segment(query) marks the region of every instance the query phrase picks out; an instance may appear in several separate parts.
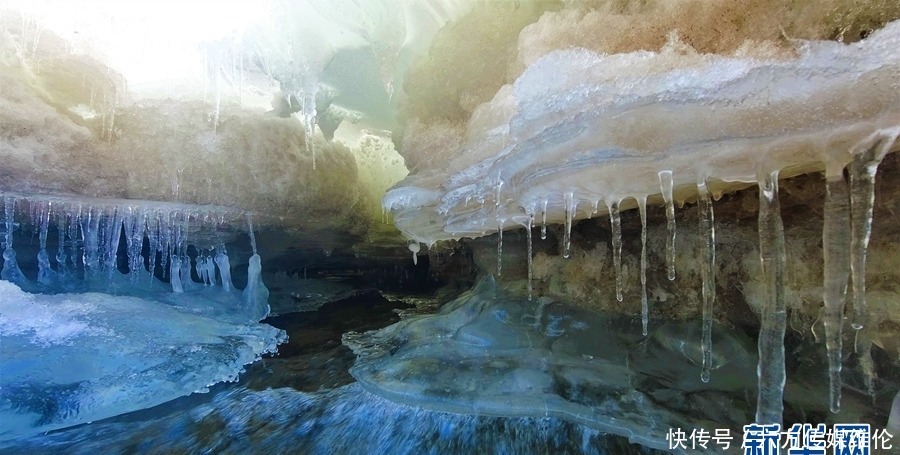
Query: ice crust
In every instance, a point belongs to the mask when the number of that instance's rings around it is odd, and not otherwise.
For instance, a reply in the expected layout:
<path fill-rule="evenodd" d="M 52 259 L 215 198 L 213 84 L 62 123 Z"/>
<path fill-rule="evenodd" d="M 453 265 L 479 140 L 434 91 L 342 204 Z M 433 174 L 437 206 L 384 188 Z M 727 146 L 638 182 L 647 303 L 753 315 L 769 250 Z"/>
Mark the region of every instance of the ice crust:
<path fill-rule="evenodd" d="M 718 400 L 725 405 L 754 387 L 755 354 L 746 341 L 716 327 L 717 349 L 712 359 L 713 374 L 709 383 L 701 383 L 696 367 L 703 355 L 697 342 L 696 324 L 671 322 L 653 327 L 649 337 L 639 344 L 640 324 L 612 318 L 544 298 L 529 300 L 499 291 L 490 276 L 467 294 L 445 305 L 438 314 L 410 318 L 377 332 L 345 335 L 344 341 L 359 357 L 351 372 L 365 390 L 398 402 L 437 411 L 490 416 L 556 417 L 629 438 L 633 442 L 656 448 L 668 448 L 664 437 L 668 428 L 691 428 L 698 426 L 736 428 L 753 417 L 710 404 Z M 670 394 L 692 394 L 697 401 L 689 406 L 694 412 L 682 412 L 662 407 L 654 401 Z M 635 336 L 621 335 L 630 331 Z"/>
<path fill-rule="evenodd" d="M 205 391 L 206 387 L 222 381 L 234 381 L 245 365 L 276 349 L 287 338 L 283 331 L 247 319 L 240 314 L 239 297 L 217 289 L 177 296 L 161 285 L 135 296 L 117 296 L 92 292 L 73 294 L 42 295 L 26 293 L 12 283 L 0 280 L 0 371 L 0 439 L 10 439 L 100 419 L 156 405 L 184 395 Z M 223 314 L 222 307 L 230 304 L 234 310 Z"/>
<path fill-rule="evenodd" d="M 409 238 L 430 244 L 438 240 L 480 236 L 494 231 L 505 220 L 538 213 L 546 199 L 549 222 L 562 222 L 565 214 L 565 194 L 574 193 L 577 220 L 591 215 L 587 208 L 599 201 L 612 202 L 649 195 L 656 204 L 660 193 L 658 172 L 672 171 L 675 198 L 682 201 L 695 195 L 694 184 L 698 178 L 709 178 L 713 194 L 755 182 L 759 167 L 782 170 L 781 178 L 850 162 L 854 146 L 873 134 L 900 126 L 900 94 L 896 77 L 900 72 L 900 22 L 892 22 L 863 41 L 849 45 L 826 41 L 795 41 L 795 57 L 751 57 L 698 54 L 673 36 L 660 52 L 641 51 L 609 55 L 578 48 L 551 52 L 527 67 L 514 83 L 500 89 L 494 99 L 475 110 L 467 126 L 466 138 L 458 148 L 441 152 L 452 157 L 443 169 L 423 169 L 405 179 L 383 198 L 384 207 L 393 213 L 396 226 Z"/>

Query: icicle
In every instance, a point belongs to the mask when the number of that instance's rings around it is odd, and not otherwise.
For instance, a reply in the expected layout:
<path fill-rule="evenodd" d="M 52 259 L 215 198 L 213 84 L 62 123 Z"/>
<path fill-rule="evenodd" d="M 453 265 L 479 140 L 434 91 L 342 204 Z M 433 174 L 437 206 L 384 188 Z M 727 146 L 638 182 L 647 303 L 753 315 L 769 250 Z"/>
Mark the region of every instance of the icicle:
<path fill-rule="evenodd" d="M 144 229 L 146 223 L 144 210 L 139 208 L 135 209 L 131 208 L 130 218 L 126 224 L 127 231 L 125 236 L 129 239 L 128 244 L 128 254 L 129 266 L 132 276 L 136 279 L 138 275 L 138 271 L 143 268 L 141 252 L 143 247 Z"/>
<path fill-rule="evenodd" d="M 419 242 L 411 240 L 410 240 L 408 244 L 408 248 L 412 253 L 412 257 L 414 265 L 417 265 L 417 254 L 420 250 L 420 246 Z"/>
<path fill-rule="evenodd" d="M 257 254 L 257 245 L 255 236 L 253 228 L 252 215 L 248 213 L 247 216 L 249 231 L 250 242 L 254 256 Z"/>
<path fill-rule="evenodd" d="M 619 207 L 620 201 L 612 201 L 607 203 L 611 225 L 612 237 L 611 242 L 612 246 L 614 269 L 616 276 L 616 297 L 619 302 L 623 301 L 623 275 L 621 261 L 622 245 L 621 222 Z"/>
<path fill-rule="evenodd" d="M 172 287 L 173 292 L 178 293 L 183 293 L 184 289 L 181 277 L 181 261 L 176 257 L 172 257 L 172 259 L 170 262 L 170 283 Z"/>
<path fill-rule="evenodd" d="M 249 260 L 247 285 L 242 294 L 242 296 L 248 316 L 254 321 L 258 321 L 263 319 L 269 314 L 270 308 L 267 302 L 269 292 L 261 278 L 261 259 L 258 254 L 254 254 Z"/>
<path fill-rule="evenodd" d="M 59 212 L 57 219 L 58 241 L 58 248 L 56 256 L 57 266 L 57 274 L 62 277 L 68 276 L 67 257 L 65 252 L 66 236 L 66 214 L 63 212 Z"/>
<path fill-rule="evenodd" d="M 207 270 L 205 266 L 205 258 L 202 252 L 198 250 L 198 253 L 195 259 L 195 270 L 199 278 L 201 283 L 205 285 L 209 285 L 209 279 L 207 274 Z"/>
<path fill-rule="evenodd" d="M 148 219 L 147 233 L 149 241 L 149 276 L 152 282 L 155 272 L 157 251 L 159 244 L 159 212 L 155 210 L 153 219 Z"/>
<path fill-rule="evenodd" d="M 758 219 L 760 264 L 765 286 L 765 295 L 761 310 L 761 326 L 758 344 L 759 357 L 757 370 L 758 378 L 758 398 L 756 416 L 756 424 L 782 424 L 783 400 L 783 392 L 786 378 L 784 338 L 786 327 L 786 313 L 784 295 L 785 243 L 778 196 L 778 171 L 761 173 L 758 177 L 759 185 L 759 210 Z"/>
<path fill-rule="evenodd" d="M 224 245 L 221 245 L 216 248 L 215 262 L 218 267 L 222 282 L 222 287 L 226 292 L 230 292 L 233 288 L 230 272 L 230 265 L 226 250 L 225 251 Z"/>
<path fill-rule="evenodd" d="M 191 261 L 185 249 L 183 254 L 180 259 L 181 263 L 180 274 L 181 272 L 181 280 L 183 288 L 188 291 L 195 290 L 197 289 L 197 287 L 191 276 Z"/>
<path fill-rule="evenodd" d="M 851 221 L 850 232 L 851 238 L 850 263 L 854 317 L 851 326 L 858 331 L 864 327 L 868 316 L 865 280 L 865 272 L 867 249 L 871 234 L 874 203 L 875 178 L 878 167 L 888 150 L 894 143 L 895 137 L 886 137 L 861 153 L 854 154 L 853 159 L 848 168 L 850 180 L 850 201 Z"/>
<path fill-rule="evenodd" d="M 79 243 L 78 239 L 83 237 L 83 232 L 80 232 L 82 226 L 83 206 L 79 204 L 78 209 L 74 216 L 69 219 L 69 223 L 67 229 L 68 235 L 71 240 L 70 247 L 70 260 L 74 270 L 78 270 L 79 266 L 83 267 L 83 251 L 79 254 Z"/>
<path fill-rule="evenodd" d="M 699 234 L 702 241 L 701 271 L 702 279 L 703 314 L 701 347 L 703 355 L 701 378 L 702 382 L 708 382 L 712 365 L 711 359 L 712 343 L 711 336 L 713 312 L 713 304 L 715 300 L 715 246 L 714 217 L 712 201 L 705 179 L 701 177 L 698 181 L 699 211 L 700 216 L 699 225 Z"/>
<path fill-rule="evenodd" d="M 213 251 L 210 249 L 210 254 L 206 257 L 204 265 L 206 269 L 206 274 L 209 278 L 209 285 L 213 286 L 217 285 L 216 271 L 216 266 L 213 255 Z"/>
<path fill-rule="evenodd" d="M 542 214 L 541 233 L 541 240 L 545 240 L 547 236 L 547 230 L 546 226 L 547 216 L 547 211 L 548 201 L 546 198 L 543 202 Z"/>
<path fill-rule="evenodd" d="M 564 246 L 563 258 L 569 258 L 570 254 L 571 238 L 571 231 L 575 208 L 574 195 L 571 191 L 565 194 L 565 223 Z"/>
<path fill-rule="evenodd" d="M 676 277 L 675 264 L 675 247 L 676 225 L 674 209 L 673 186 L 673 176 L 671 170 L 662 171 L 658 174 L 663 197 L 666 206 L 667 226 L 668 235 L 666 249 L 666 254 L 668 274 L 668 278 L 671 282 Z"/>
<path fill-rule="evenodd" d="M 163 271 L 163 275 L 164 277 L 169 270 L 167 265 L 171 251 L 172 241 L 171 237 L 172 235 L 172 212 L 168 212 L 164 214 L 164 220 L 160 220 L 160 239 L 158 247 L 161 253 L 160 258 L 160 265 Z"/>
<path fill-rule="evenodd" d="M 123 225 L 122 220 L 124 209 L 117 207 L 113 209 L 113 217 L 108 221 L 106 239 L 104 267 L 111 271 L 116 269 L 117 252 Z"/>
<path fill-rule="evenodd" d="M 99 237 L 100 222 L 103 216 L 103 208 L 94 209 L 88 208 L 87 218 L 82 220 L 83 260 L 86 275 L 99 269 L 99 250 L 100 246 Z"/>
<path fill-rule="evenodd" d="M 20 284 L 25 282 L 25 278 L 18 265 L 16 259 L 16 253 L 13 248 L 14 216 L 15 198 L 7 196 L 4 197 L 5 219 L 6 228 L 5 237 L 5 242 L 3 254 L 4 262 L 2 270 L 0 270 L 0 279 Z"/>
<path fill-rule="evenodd" d="M 526 229 L 527 243 L 527 252 L 528 256 L 527 260 L 528 266 L 528 300 L 531 301 L 533 293 L 533 258 L 532 235 L 532 229 L 534 221 L 534 216 L 532 212 L 528 217 Z"/>
<path fill-rule="evenodd" d="M 39 218 L 40 227 L 39 238 L 38 267 L 39 265 L 38 278 L 38 282 L 45 285 L 50 285 L 57 281 L 56 273 L 51 268 L 49 255 L 46 248 L 47 240 L 49 229 L 49 223 L 52 207 L 52 203 L 48 202 L 46 206 L 42 203 L 40 207 Z"/>
<path fill-rule="evenodd" d="M 646 281 L 647 263 L 647 253 L 646 249 L 647 239 L 647 227 L 646 204 L 647 198 L 645 195 L 636 197 L 637 202 L 639 209 L 642 227 L 641 234 L 641 274 L 640 278 L 641 284 L 641 296 L 642 332 L 643 336 L 647 336 L 648 332 L 649 314 L 649 306 L 648 302 Z"/>
<path fill-rule="evenodd" d="M 824 322 L 830 386 L 830 408 L 833 413 L 839 412 L 842 386 L 841 376 L 842 364 L 842 333 L 843 317 L 850 262 L 848 256 L 850 248 L 849 229 L 850 210 L 849 205 L 849 188 L 843 177 L 842 169 L 829 170 L 826 175 L 826 197 L 824 205 L 823 247 L 824 263 Z"/>
<path fill-rule="evenodd" d="M 501 276 L 502 272 L 502 261 L 503 239 L 503 227 L 504 223 L 502 219 L 498 228 L 498 235 L 497 258 L 497 277 Z"/>

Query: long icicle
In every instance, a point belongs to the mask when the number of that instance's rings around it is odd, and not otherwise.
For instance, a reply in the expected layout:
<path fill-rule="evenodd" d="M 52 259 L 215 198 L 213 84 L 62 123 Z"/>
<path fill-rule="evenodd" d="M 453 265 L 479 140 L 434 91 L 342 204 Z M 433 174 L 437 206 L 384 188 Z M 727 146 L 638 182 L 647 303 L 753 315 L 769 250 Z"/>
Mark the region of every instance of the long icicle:
<path fill-rule="evenodd" d="M 641 233 L 641 274 L 640 278 L 641 282 L 641 295 L 642 333 L 645 337 L 648 334 L 649 310 L 646 281 L 647 263 L 647 227 L 646 204 L 647 198 L 645 195 L 636 197 L 640 214 L 642 228 Z"/>
<path fill-rule="evenodd" d="M 497 259 L 497 275 L 499 278 L 502 274 L 502 263 L 503 241 L 503 229 L 504 221 L 500 219 L 498 229 Z"/>
<path fill-rule="evenodd" d="M 611 245 L 612 243 L 614 269 L 615 273 L 616 287 L 616 297 L 619 302 L 623 301 L 623 279 L 621 263 L 622 242 L 621 229 L 621 220 L 619 210 L 619 201 L 612 201 L 607 204 L 609 212 L 612 234 Z"/>
<path fill-rule="evenodd" d="M 701 379 L 704 383 L 709 381 L 712 367 L 711 355 L 712 349 L 712 333 L 713 305 L 716 293 L 715 282 L 715 246 L 714 215 L 712 202 L 705 178 L 700 178 L 698 182 L 699 228 L 699 234 L 702 241 L 701 271 L 702 279 L 702 295 L 703 301 L 702 314 L 702 337 L 701 341 L 702 357 L 702 366 Z"/>
<path fill-rule="evenodd" d="M 824 267 L 824 320 L 825 338 L 828 362 L 829 390 L 829 398 L 830 410 L 834 413 L 839 412 L 841 396 L 842 344 L 842 328 L 845 299 L 849 274 L 849 261 L 848 255 L 850 247 L 849 234 L 849 187 L 843 176 L 842 169 L 838 168 L 826 171 L 826 195 L 824 207 L 823 245 Z"/>
<path fill-rule="evenodd" d="M 547 235 L 547 209 L 548 201 L 546 198 L 543 202 L 542 214 L 541 231 L 541 238 L 542 240 L 546 239 Z"/>
<path fill-rule="evenodd" d="M 759 176 L 759 211 L 758 218 L 760 263 L 765 287 L 765 297 L 762 303 L 761 318 L 761 326 L 758 344 L 758 398 L 756 416 L 756 424 L 782 424 L 783 400 L 783 392 L 786 378 L 784 338 L 786 327 L 786 313 L 784 296 L 785 242 L 778 195 L 778 171 L 773 172 L 761 172 Z"/>
<path fill-rule="evenodd" d="M 534 222 L 534 214 L 530 213 L 528 218 L 526 227 L 527 245 L 527 251 L 528 257 L 527 261 L 528 265 L 528 300 L 531 301 L 533 294 L 533 257 L 532 234 L 532 229 Z"/>
<path fill-rule="evenodd" d="M 565 223 L 564 246 L 563 258 L 569 258 L 570 254 L 571 240 L 571 231 L 575 208 L 574 195 L 571 191 L 565 194 Z"/>
<path fill-rule="evenodd" d="M 671 281 L 676 278 L 675 259 L 675 249 L 676 225 L 674 209 L 673 186 L 673 177 L 671 169 L 659 172 L 660 185 L 664 201 L 666 206 L 667 226 L 668 235 L 667 239 L 666 252 L 668 279 Z"/>
<path fill-rule="evenodd" d="M 857 332 L 864 327 L 868 316 L 868 309 L 866 297 L 865 272 L 867 249 L 871 235 L 874 205 L 875 178 L 878 167 L 888 150 L 897 137 L 886 137 L 861 153 L 854 154 L 853 160 L 848 168 L 850 180 L 850 218 L 851 222 L 850 231 L 851 236 L 850 261 L 854 317 L 852 321 L 852 326 Z"/>

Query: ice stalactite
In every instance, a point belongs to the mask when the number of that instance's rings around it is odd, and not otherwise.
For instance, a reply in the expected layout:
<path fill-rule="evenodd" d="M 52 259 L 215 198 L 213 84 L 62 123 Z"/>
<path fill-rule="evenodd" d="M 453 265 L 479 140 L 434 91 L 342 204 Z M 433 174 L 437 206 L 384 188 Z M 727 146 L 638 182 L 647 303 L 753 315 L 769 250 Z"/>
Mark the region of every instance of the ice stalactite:
<path fill-rule="evenodd" d="M 49 255 L 47 251 L 47 239 L 49 231 L 49 226 L 52 203 L 48 202 L 46 205 L 41 203 L 39 214 L 39 250 L 37 258 L 38 260 L 38 282 L 44 285 L 54 285 L 57 279 L 56 272 L 52 270 Z"/>
<path fill-rule="evenodd" d="M 528 299 L 531 302 L 533 295 L 533 256 L 532 233 L 532 229 L 534 222 L 534 215 L 530 214 L 527 220 L 526 230 L 527 244 L 527 253 L 528 275 L 527 279 Z"/>
<path fill-rule="evenodd" d="M 221 276 L 222 285 L 223 289 L 230 292 L 234 288 L 232 282 L 230 270 L 230 263 L 224 245 L 220 245 L 216 247 L 215 263 L 218 267 L 220 278 Z"/>
<path fill-rule="evenodd" d="M 181 277 L 181 262 L 177 257 L 173 257 L 171 261 L 170 268 L 170 282 L 173 292 L 178 293 L 184 293 L 184 288 Z"/>
<path fill-rule="evenodd" d="M 547 209 L 548 201 L 546 198 L 543 202 L 542 214 L 541 229 L 541 240 L 545 240 L 547 236 L 547 228 L 546 230 L 547 222 Z"/>
<path fill-rule="evenodd" d="M 865 272 L 867 249 L 871 234 L 874 204 L 875 178 L 878 167 L 885 155 L 896 139 L 897 133 L 890 136 L 882 137 L 872 146 L 854 154 L 853 159 L 848 167 L 850 182 L 850 218 L 851 222 L 850 231 L 850 263 L 852 290 L 852 297 L 854 316 L 851 324 L 854 329 L 858 331 L 864 328 L 868 317 L 868 307 L 866 297 Z"/>
<path fill-rule="evenodd" d="M 5 225 L 6 230 L 5 235 L 5 241 L 3 253 L 4 264 L 2 270 L 0 270 L 0 279 L 20 284 L 25 282 L 25 278 L 18 265 L 16 259 L 16 253 L 13 248 L 13 232 L 15 228 L 14 215 L 16 199 L 12 197 L 4 197 Z"/>
<path fill-rule="evenodd" d="M 701 341 L 702 357 L 702 366 L 701 379 L 704 383 L 709 381 L 712 364 L 712 331 L 713 305 L 716 297 L 715 270 L 715 243 L 714 216 L 712 200 L 705 178 L 700 178 L 697 183 L 699 212 L 699 233 L 702 247 L 701 252 L 700 266 L 702 279 L 702 337 Z"/>
<path fill-rule="evenodd" d="M 248 231 L 252 250 L 254 255 L 258 254 L 257 249 L 257 244 L 253 226 L 252 216 L 251 214 L 247 214 L 248 227 Z"/>
<path fill-rule="evenodd" d="M 111 219 L 107 220 L 104 227 L 103 248 L 103 268 L 109 271 L 115 270 L 117 266 L 117 258 L 116 254 L 121 236 L 123 224 L 123 216 L 124 208 L 118 207 L 112 208 L 112 215 Z"/>
<path fill-rule="evenodd" d="M 149 242 L 149 274 L 151 281 L 155 273 L 157 250 L 159 246 L 159 213 L 155 213 L 154 216 L 147 219 L 147 235 Z"/>
<path fill-rule="evenodd" d="M 214 286 L 217 285 L 216 271 L 216 267 L 213 255 L 212 249 L 206 257 L 204 263 L 205 273 L 209 280 L 207 284 L 210 286 Z"/>
<path fill-rule="evenodd" d="M 160 258 L 160 265 L 163 271 L 164 278 L 169 271 L 168 266 L 168 262 L 171 252 L 171 226 L 172 222 L 171 213 L 164 213 L 164 222 L 161 222 L 160 227 L 160 239 L 159 246 Z"/>
<path fill-rule="evenodd" d="M 623 299 L 623 277 L 621 261 L 622 245 L 621 220 L 619 210 L 619 201 L 609 201 L 607 205 L 609 213 L 612 235 L 611 243 L 612 247 L 616 287 L 616 299 L 621 302 Z"/>
<path fill-rule="evenodd" d="M 829 390 L 830 410 L 834 413 L 840 412 L 842 357 L 842 337 L 843 317 L 846 293 L 849 276 L 849 252 L 850 248 L 849 225 L 850 214 L 848 185 L 843 175 L 843 168 L 831 165 L 826 171 L 826 196 L 824 206 L 823 246 L 824 266 L 824 318 L 825 338 L 828 362 Z"/>
<path fill-rule="evenodd" d="M 261 277 L 261 259 L 259 255 L 255 253 L 249 258 L 247 285 L 242 294 L 242 298 L 246 308 L 247 316 L 256 321 L 264 319 L 268 314 L 270 310 L 268 302 L 269 291 L 264 284 Z"/>
<path fill-rule="evenodd" d="M 756 416 L 756 424 L 782 424 L 783 400 L 783 392 L 786 379 L 784 338 L 786 326 L 786 312 L 784 296 L 785 243 L 778 196 L 778 171 L 772 172 L 761 172 L 759 176 L 759 250 L 761 269 L 765 286 L 765 293 L 761 308 L 761 326 L 758 344 L 759 358 L 757 370 L 758 380 L 758 398 Z"/>
<path fill-rule="evenodd" d="M 571 243 L 571 232 L 574 214 L 576 208 L 576 204 L 574 200 L 574 194 L 568 191 L 565 195 L 565 222 L 564 245 L 563 257 L 569 259 Z"/>
<path fill-rule="evenodd" d="M 642 226 L 641 233 L 641 253 L 640 266 L 641 296 L 642 334 L 646 337 L 648 333 L 649 313 L 649 307 L 647 293 L 647 241 L 647 221 L 646 208 L 647 196 L 638 196 L 636 199 L 638 204 Z"/>
<path fill-rule="evenodd" d="M 497 257 L 497 275 L 498 277 L 502 275 L 502 262 L 503 240 L 503 229 L 504 221 L 500 219 L 499 223 L 498 232 Z"/>
<path fill-rule="evenodd" d="M 676 225 L 674 208 L 673 185 L 673 176 L 672 171 L 667 170 L 659 172 L 660 185 L 666 208 L 667 226 L 667 232 L 668 234 L 666 246 L 666 254 L 668 278 L 671 282 L 676 277 L 675 260 L 675 251 Z"/>
<path fill-rule="evenodd" d="M 58 247 L 56 256 L 57 266 L 57 276 L 61 279 L 65 279 L 68 275 L 68 256 L 65 251 L 66 239 L 66 222 L 67 216 L 64 214 L 59 214 L 57 220 L 58 242 Z"/>
<path fill-rule="evenodd" d="M 95 210 L 88 208 L 81 221 L 82 242 L 84 250 L 83 255 L 83 262 L 86 275 L 95 272 L 99 269 L 99 232 L 100 220 L 103 216 L 103 210 L 99 208 Z"/>
<path fill-rule="evenodd" d="M 417 255 L 419 252 L 421 247 L 419 243 L 419 242 L 411 240 L 408 244 L 408 248 L 412 253 L 412 258 L 414 265 L 417 265 Z"/>
<path fill-rule="evenodd" d="M 132 276 L 136 278 L 139 271 L 143 270 L 143 258 L 141 254 L 143 243 L 146 221 L 145 211 L 138 208 L 129 207 L 130 214 L 130 218 L 126 224 L 127 234 L 127 241 L 129 260 L 129 266 Z"/>

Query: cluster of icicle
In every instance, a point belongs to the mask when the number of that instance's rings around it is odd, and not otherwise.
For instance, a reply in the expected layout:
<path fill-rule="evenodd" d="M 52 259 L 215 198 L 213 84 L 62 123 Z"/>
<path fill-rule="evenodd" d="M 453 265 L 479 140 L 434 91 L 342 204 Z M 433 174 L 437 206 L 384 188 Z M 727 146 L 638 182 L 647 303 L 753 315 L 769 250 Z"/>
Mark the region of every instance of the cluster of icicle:
<path fill-rule="evenodd" d="M 837 414 L 841 408 L 842 331 L 845 297 L 849 282 L 852 295 L 853 316 L 851 326 L 857 333 L 855 349 L 866 357 L 870 342 L 859 339 L 859 332 L 867 323 L 865 284 L 866 252 L 872 228 L 875 174 L 882 159 L 895 145 L 900 134 L 900 128 L 877 131 L 849 151 L 850 162 L 826 162 L 826 196 L 823 234 L 824 256 L 824 321 L 830 385 L 830 409 Z M 782 423 L 783 391 L 786 380 L 784 344 L 786 321 L 784 278 L 786 263 L 785 246 L 778 194 L 778 170 L 761 167 L 758 173 L 759 199 L 759 251 L 765 294 L 761 309 L 761 329 L 759 337 L 758 390 L 757 423 Z M 709 382 L 712 365 L 712 330 L 713 306 L 716 298 L 715 233 L 713 202 L 707 183 L 707 176 L 699 176 L 697 180 L 702 287 L 702 381 Z M 661 193 L 665 202 L 668 234 L 666 245 L 667 274 L 670 281 L 675 279 L 675 249 L 676 229 L 672 171 L 665 170 L 658 173 Z M 605 202 L 610 217 L 617 300 L 623 301 L 622 237 L 619 207 L 625 198 L 615 198 Z M 646 284 L 647 258 L 646 207 L 647 195 L 635 196 L 642 223 L 640 273 L 643 335 L 647 335 L 649 312 Z M 526 229 L 528 247 L 528 298 L 532 299 L 532 229 L 537 215 L 541 218 L 540 236 L 546 239 L 548 199 L 537 207 L 526 208 L 527 217 L 511 217 Z M 565 212 L 563 256 L 569 258 L 573 218 L 580 200 L 574 192 L 563 193 Z M 499 219 L 497 273 L 501 274 L 502 234 L 505 219 Z M 872 371 L 865 371 L 870 393 L 873 393 Z M 593 214 L 601 201 L 592 201 Z M 498 201 L 502 182 L 497 185 Z M 849 182 L 843 175 L 846 166 Z"/>
<path fill-rule="evenodd" d="M 191 268 L 206 286 L 214 286 L 220 283 L 225 291 L 233 290 L 229 259 L 223 243 L 219 242 L 206 249 L 200 248 L 194 262 L 188 255 L 189 235 L 202 230 L 214 232 L 240 214 L 232 209 L 210 206 L 193 206 L 145 201 L 82 200 L 63 197 L 26 197 L 7 195 L 3 197 L 5 228 L 2 279 L 22 285 L 26 280 L 17 263 L 13 242 L 13 232 L 16 227 L 16 211 L 29 214 L 30 218 L 22 220 L 34 227 L 39 236 L 38 271 L 38 283 L 46 290 L 70 290 L 79 273 L 87 282 L 102 272 L 112 273 L 118 268 L 117 259 L 122 236 L 126 243 L 125 254 L 132 282 L 136 284 L 143 274 L 153 281 L 153 272 L 158 265 L 169 279 L 173 292 L 180 293 L 197 284 L 191 279 Z M 56 253 L 56 270 L 52 269 L 46 243 L 51 223 L 56 225 L 58 236 L 58 247 Z M 145 241 L 149 246 L 149 253 L 146 258 L 141 254 Z M 255 264 L 260 264 L 254 243 Z M 197 245 L 201 238 L 192 242 Z"/>

